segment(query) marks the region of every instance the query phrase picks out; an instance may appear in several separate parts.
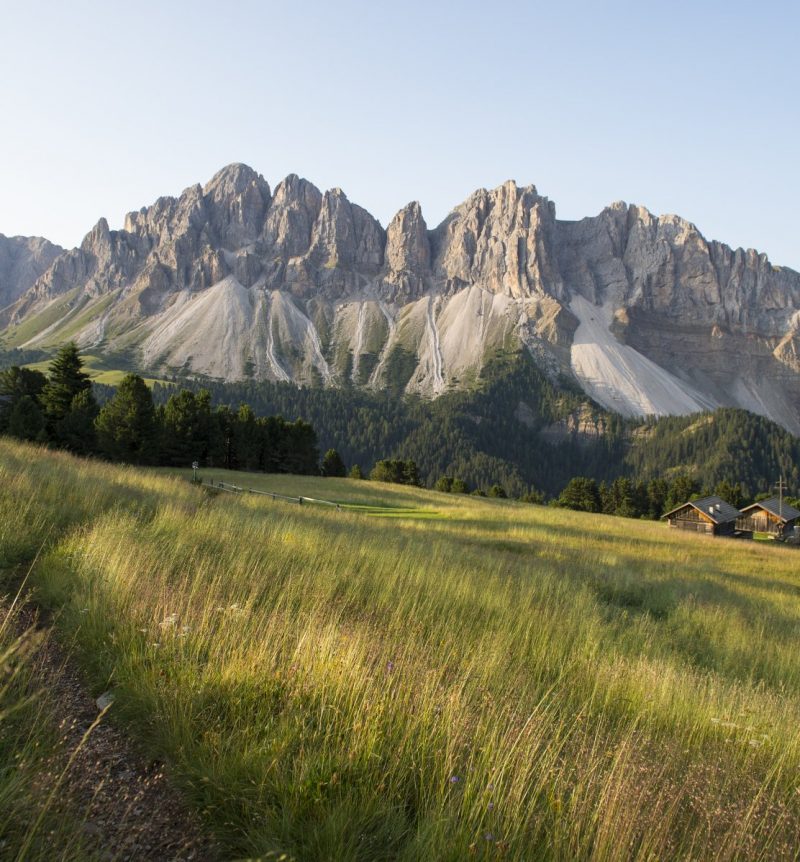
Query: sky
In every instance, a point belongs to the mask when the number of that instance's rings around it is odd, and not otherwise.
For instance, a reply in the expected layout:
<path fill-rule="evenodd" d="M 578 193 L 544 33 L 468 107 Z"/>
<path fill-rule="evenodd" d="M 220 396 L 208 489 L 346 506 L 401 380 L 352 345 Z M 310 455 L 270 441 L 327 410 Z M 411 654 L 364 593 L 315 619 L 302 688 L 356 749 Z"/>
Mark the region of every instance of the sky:
<path fill-rule="evenodd" d="M 800 236 L 796 215 L 800 192 L 800 66 L 797 62 L 800 4 L 785 2 L 557 2 L 354 2 L 217 2 L 169 0 L 40 2 L 0 0 L 0 233 L 44 236 L 70 248 L 103 216 L 120 228 L 125 214 L 208 178 L 229 162 L 246 162 L 273 185 L 288 173 L 299 173 L 323 189 L 338 186 L 385 224 L 409 200 L 419 200 L 431 228 L 477 187 L 491 188 L 511 178 L 555 200 L 559 218 L 591 216 L 616 199 L 643 205 L 656 213 L 676 213 L 694 222 L 707 237 L 766 252 L 774 263 L 800 269 Z"/>

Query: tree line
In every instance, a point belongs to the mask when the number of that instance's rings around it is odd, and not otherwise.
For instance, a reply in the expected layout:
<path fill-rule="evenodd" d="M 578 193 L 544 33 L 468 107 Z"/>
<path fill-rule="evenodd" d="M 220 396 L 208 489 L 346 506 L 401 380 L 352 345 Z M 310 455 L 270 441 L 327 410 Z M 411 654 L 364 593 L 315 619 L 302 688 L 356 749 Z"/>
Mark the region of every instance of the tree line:
<path fill-rule="evenodd" d="M 288 421 L 279 416 L 257 417 L 249 405 L 243 404 L 235 410 L 225 404 L 213 407 L 209 391 L 174 390 L 164 404 L 156 406 L 149 388 L 139 375 L 128 373 L 102 407 L 97 403 L 90 378 L 83 370 L 83 363 L 76 345 L 72 342 L 58 351 L 46 374 L 16 365 L 0 372 L 0 433 L 61 448 L 80 455 L 98 455 L 110 460 L 142 465 L 187 466 L 197 460 L 202 466 L 284 473 L 313 474 L 320 470 L 316 431 L 304 420 Z"/>
<path fill-rule="evenodd" d="M 652 519 L 693 497 L 714 492 L 738 507 L 769 486 L 770 478 L 782 471 L 792 488 L 797 488 L 800 441 L 764 418 L 731 409 L 690 417 L 669 417 L 640 424 L 632 436 L 630 422 L 599 411 L 587 415 L 585 397 L 565 384 L 557 390 L 532 363 L 518 356 L 492 362 L 486 367 L 483 389 L 449 393 L 431 403 L 346 388 L 334 391 L 276 383 L 183 382 L 183 386 L 155 384 L 151 391 L 140 376 L 129 373 L 117 387 L 92 385 L 75 344 L 60 349 L 46 374 L 17 365 L 0 372 L 0 433 L 128 463 L 186 467 L 195 460 L 205 467 L 345 476 L 429 487 L 448 493 L 467 493 L 556 505 L 578 510 Z M 563 434 L 564 420 L 579 414 L 595 422 L 598 433 L 589 439 L 580 433 Z M 320 465 L 316 427 L 327 449 Z M 305 417 L 292 422 L 282 418 L 281 412 Z"/>
<path fill-rule="evenodd" d="M 344 385 L 337 388 L 251 380 L 229 383 L 207 380 L 181 383 L 188 388 L 209 390 L 214 404 L 247 402 L 258 415 L 301 416 L 318 430 L 321 451 L 335 447 L 347 464 L 360 464 L 366 471 L 379 460 L 415 460 L 420 480 L 430 488 L 442 477 L 460 478 L 472 490 L 501 486 L 510 498 L 542 493 L 555 500 L 573 477 L 589 477 L 609 485 L 620 475 L 628 478 L 635 484 L 681 473 L 697 477 L 703 487 L 714 489 L 721 482 L 740 484 L 747 499 L 769 487 L 782 473 L 791 487 L 800 487 L 800 440 L 766 418 L 728 407 L 708 413 L 644 420 L 625 419 L 593 404 L 569 380 L 548 378 L 526 352 L 496 356 L 489 361 L 472 387 L 445 393 L 433 401 Z M 175 387 L 157 384 L 153 387 L 156 404 L 165 403 Z"/>

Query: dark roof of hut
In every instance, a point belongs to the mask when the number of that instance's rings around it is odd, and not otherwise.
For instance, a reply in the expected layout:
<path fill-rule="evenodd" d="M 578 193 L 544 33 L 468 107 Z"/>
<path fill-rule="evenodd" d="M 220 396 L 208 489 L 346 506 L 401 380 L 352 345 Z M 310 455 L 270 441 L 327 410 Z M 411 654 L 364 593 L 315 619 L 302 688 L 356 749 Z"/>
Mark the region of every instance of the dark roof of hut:
<path fill-rule="evenodd" d="M 782 516 L 784 522 L 792 521 L 800 517 L 800 511 L 796 508 L 790 505 L 784 500 L 782 506 L 782 511 L 779 496 L 775 496 L 770 498 L 760 501 L 746 507 L 742 510 L 745 514 L 754 512 L 753 510 L 760 508 L 770 513 L 779 518 Z"/>
<path fill-rule="evenodd" d="M 690 506 L 702 512 L 717 524 L 726 523 L 736 520 L 741 514 L 739 510 L 718 496 L 709 496 L 707 497 L 699 498 L 680 505 L 664 515 L 664 518 L 668 517 L 686 506 Z"/>

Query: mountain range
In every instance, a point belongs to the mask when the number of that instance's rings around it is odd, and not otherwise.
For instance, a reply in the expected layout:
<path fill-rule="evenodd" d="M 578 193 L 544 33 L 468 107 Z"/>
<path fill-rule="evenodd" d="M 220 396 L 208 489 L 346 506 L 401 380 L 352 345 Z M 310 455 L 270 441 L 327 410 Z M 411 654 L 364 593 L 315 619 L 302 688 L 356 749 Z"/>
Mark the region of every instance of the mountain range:
<path fill-rule="evenodd" d="M 628 416 L 687 414 L 723 406 L 739 407 L 769 418 L 800 435 L 800 273 L 771 264 L 765 255 L 706 240 L 694 225 L 674 215 L 655 216 L 642 207 L 615 202 L 597 215 L 574 221 L 557 220 L 555 205 L 531 186 L 504 185 L 475 192 L 430 230 L 417 203 L 405 205 L 385 227 L 337 188 L 324 192 L 293 174 L 272 189 L 260 173 L 236 163 L 218 172 L 205 186 L 196 185 L 126 216 L 123 229 L 113 231 L 102 217 L 77 249 L 64 250 L 40 238 L 0 237 L 0 346 L 47 351 L 70 339 L 111 361 L 154 374 L 177 374 L 223 381 L 268 380 L 319 386 L 386 390 L 431 398 L 476 386 L 486 365 L 499 355 L 525 350 L 554 385 L 571 381 L 603 408 Z"/>

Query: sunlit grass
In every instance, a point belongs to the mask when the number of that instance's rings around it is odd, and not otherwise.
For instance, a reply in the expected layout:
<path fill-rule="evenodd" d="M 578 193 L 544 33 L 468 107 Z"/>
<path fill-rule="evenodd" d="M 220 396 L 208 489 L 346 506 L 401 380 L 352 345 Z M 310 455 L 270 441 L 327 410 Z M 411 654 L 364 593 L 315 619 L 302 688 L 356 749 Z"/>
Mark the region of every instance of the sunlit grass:
<path fill-rule="evenodd" d="M 39 600 L 60 610 L 59 627 L 78 643 L 80 661 L 97 691 L 115 688 L 113 714 L 157 756 L 167 760 L 189 798 L 233 858 L 285 851 L 298 860 L 347 859 L 795 859 L 800 818 L 800 666 L 795 658 L 800 619 L 800 552 L 770 545 L 676 535 L 662 525 L 355 481 L 296 477 L 239 477 L 237 484 L 368 507 L 356 510 L 294 505 L 252 495 L 211 495 L 176 476 L 87 462 L 3 441 L 0 445 L 0 555 L 7 566 L 31 557 L 47 536 L 50 544 L 33 574 Z M 436 518 L 368 518 L 370 510 L 429 512 Z"/>
<path fill-rule="evenodd" d="M 82 359 L 84 363 L 83 370 L 93 382 L 116 387 L 129 372 L 119 368 L 115 368 L 113 359 L 107 360 L 95 355 L 83 355 Z M 48 359 L 33 363 L 29 363 L 24 367 L 47 374 L 52 360 Z M 169 385 L 168 381 L 150 377 L 143 377 L 145 382 L 150 388 L 157 382 L 163 385 Z"/>
<path fill-rule="evenodd" d="M 19 605 L 14 598 L 6 597 L 0 608 L 0 859 L 49 860 L 54 859 L 54 848 L 58 848 L 58 859 L 78 861 L 96 859 L 98 855 L 87 847 L 82 830 L 81 811 L 60 799 L 57 790 L 67 771 L 68 758 L 73 752 L 64 750 L 63 740 L 57 735 L 57 720 L 53 707 L 42 694 L 40 684 L 34 672 L 37 654 L 43 635 L 20 622 Z"/>

